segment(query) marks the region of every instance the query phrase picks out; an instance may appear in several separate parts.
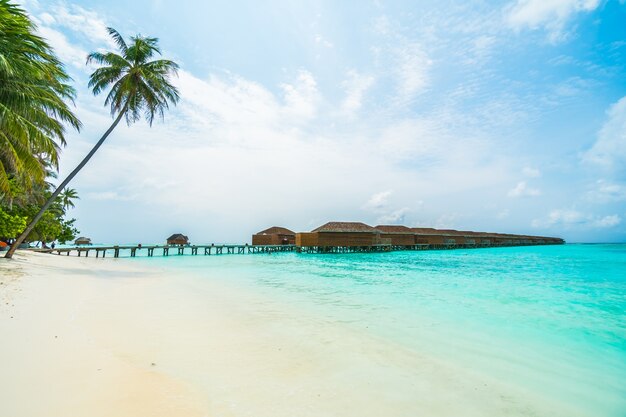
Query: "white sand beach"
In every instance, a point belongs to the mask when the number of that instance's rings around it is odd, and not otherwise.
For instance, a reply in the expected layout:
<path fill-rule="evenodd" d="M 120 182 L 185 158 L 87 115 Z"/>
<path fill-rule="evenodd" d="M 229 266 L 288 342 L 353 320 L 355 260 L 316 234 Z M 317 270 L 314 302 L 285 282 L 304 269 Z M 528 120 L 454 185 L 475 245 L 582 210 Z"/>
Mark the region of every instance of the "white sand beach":
<path fill-rule="evenodd" d="M 226 284 L 220 285 L 128 260 L 81 258 L 29 253 L 18 255 L 14 261 L 0 261 L 0 416 L 20 417 L 115 416 L 258 416 L 435 416 L 578 415 L 512 390 L 509 386 L 393 344 L 311 315 L 301 314 L 276 301 Z"/>

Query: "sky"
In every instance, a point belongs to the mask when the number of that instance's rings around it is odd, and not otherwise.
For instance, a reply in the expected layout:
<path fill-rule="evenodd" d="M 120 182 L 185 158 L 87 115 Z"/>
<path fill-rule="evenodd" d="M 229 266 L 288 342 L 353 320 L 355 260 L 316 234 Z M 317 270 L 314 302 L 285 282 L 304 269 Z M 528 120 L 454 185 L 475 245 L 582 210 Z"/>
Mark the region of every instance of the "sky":
<path fill-rule="evenodd" d="M 255 0 L 207 1 L 85 0 L 20 1 L 65 64 L 77 90 L 75 109 L 85 127 L 79 132 L 68 132 L 68 145 L 62 154 L 60 178 L 77 164 L 113 121 L 102 96 L 93 96 L 86 84 L 94 67 L 84 64 L 88 52 L 116 48 L 105 29 L 112 26 L 127 37 L 137 34 L 159 37 L 164 57 L 177 61 L 181 68 L 175 82 L 182 96 L 179 105 L 150 127 L 144 122 L 119 126 L 71 185 L 81 196 L 72 213 L 82 234 L 106 243 L 161 242 L 172 233 L 185 233 L 193 243 L 249 243 L 251 234 L 271 226 L 284 226 L 296 231 L 308 231 L 328 221 L 360 221 L 373 225 L 386 224 L 556 236 L 571 242 L 626 242 L 626 2 L 622 0 L 393 1 L 371 0 L 321 1 Z"/>

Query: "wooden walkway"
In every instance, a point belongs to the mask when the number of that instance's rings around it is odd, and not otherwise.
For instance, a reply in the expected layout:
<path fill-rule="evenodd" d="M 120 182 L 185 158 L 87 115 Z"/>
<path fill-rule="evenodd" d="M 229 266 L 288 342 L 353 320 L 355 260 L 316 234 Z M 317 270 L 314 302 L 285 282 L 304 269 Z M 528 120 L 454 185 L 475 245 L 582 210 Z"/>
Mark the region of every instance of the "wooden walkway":
<path fill-rule="evenodd" d="M 387 244 L 382 244 L 370 246 L 331 246 L 319 247 L 315 246 L 303 247 L 298 247 L 294 245 L 251 245 L 247 244 L 233 245 L 158 245 L 100 246 L 80 246 L 64 248 L 46 249 L 31 248 L 26 250 L 70 256 L 87 257 L 91 254 L 97 258 L 104 258 L 108 255 L 115 258 L 144 256 L 148 257 L 178 255 L 202 255 L 206 256 L 228 254 L 254 254 L 282 252 L 293 252 L 315 254 L 338 253 L 366 253 L 400 251 L 442 250 L 518 246 L 550 245 L 559 243 L 526 243 L 510 244 L 421 244 L 402 246 Z"/>
<path fill-rule="evenodd" d="M 34 251 L 68 256 L 73 255 L 89 257 L 90 253 L 97 258 L 101 257 L 104 258 L 108 255 L 116 258 L 123 257 L 126 255 L 130 257 L 136 257 L 137 255 L 150 257 L 157 256 L 184 255 L 206 255 L 239 254 L 271 253 L 278 252 L 290 252 L 295 251 L 295 245 L 215 245 L 151 245 L 141 246 L 137 245 L 129 246 L 81 246 L 65 248 L 45 249 L 31 249 Z"/>

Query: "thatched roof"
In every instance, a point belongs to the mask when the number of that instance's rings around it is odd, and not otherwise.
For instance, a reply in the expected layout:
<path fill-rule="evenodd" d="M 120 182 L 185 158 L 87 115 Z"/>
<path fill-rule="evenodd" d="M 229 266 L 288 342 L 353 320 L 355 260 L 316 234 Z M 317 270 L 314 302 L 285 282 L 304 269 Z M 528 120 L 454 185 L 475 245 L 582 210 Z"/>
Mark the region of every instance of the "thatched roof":
<path fill-rule="evenodd" d="M 363 232 L 371 233 L 376 232 L 376 229 L 370 226 L 360 222 L 329 222 L 313 230 L 312 232 L 344 232 L 346 233 Z"/>
<path fill-rule="evenodd" d="M 257 235 L 295 235 L 295 232 L 292 231 L 288 229 L 287 228 L 274 226 L 262 231 L 258 232 Z"/>
<path fill-rule="evenodd" d="M 182 234 L 178 233 L 179 234 L 174 234 L 170 236 L 167 240 L 176 240 L 181 239 L 188 240 L 188 237 Z"/>
<path fill-rule="evenodd" d="M 413 230 L 405 226 L 401 225 L 379 225 L 374 228 L 384 233 L 395 234 L 414 234 Z"/>
<path fill-rule="evenodd" d="M 89 244 L 91 243 L 91 239 L 87 237 L 80 237 L 75 240 L 75 244 Z"/>

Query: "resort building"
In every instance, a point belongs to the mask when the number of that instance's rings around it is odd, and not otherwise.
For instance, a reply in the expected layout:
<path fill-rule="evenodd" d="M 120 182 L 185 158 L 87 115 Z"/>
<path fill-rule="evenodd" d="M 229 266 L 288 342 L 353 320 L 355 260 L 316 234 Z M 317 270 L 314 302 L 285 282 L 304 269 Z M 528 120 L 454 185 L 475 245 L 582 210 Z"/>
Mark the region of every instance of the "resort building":
<path fill-rule="evenodd" d="M 253 235 L 252 236 L 252 245 L 291 245 L 295 244 L 296 240 L 296 233 L 286 228 L 275 226 L 259 232 Z"/>
<path fill-rule="evenodd" d="M 182 234 L 172 234 L 167 240 L 167 244 L 170 245 L 188 245 L 189 241 L 188 237 Z"/>
<path fill-rule="evenodd" d="M 375 228 L 360 222 L 329 222 L 309 232 L 296 234 L 296 246 L 301 247 L 370 247 L 385 244 L 390 244 L 390 241 L 383 242 L 381 238 L 381 232 Z"/>
<path fill-rule="evenodd" d="M 415 234 L 413 230 L 405 226 L 399 225 L 381 225 L 374 227 L 380 232 L 382 240 L 389 239 L 391 246 L 402 246 L 404 247 L 413 246 L 416 244 L 415 239 Z"/>
<path fill-rule="evenodd" d="M 434 247 L 442 247 L 445 245 L 444 238 L 440 231 L 432 228 L 410 228 L 414 232 L 415 244 L 418 245 L 430 245 Z"/>

